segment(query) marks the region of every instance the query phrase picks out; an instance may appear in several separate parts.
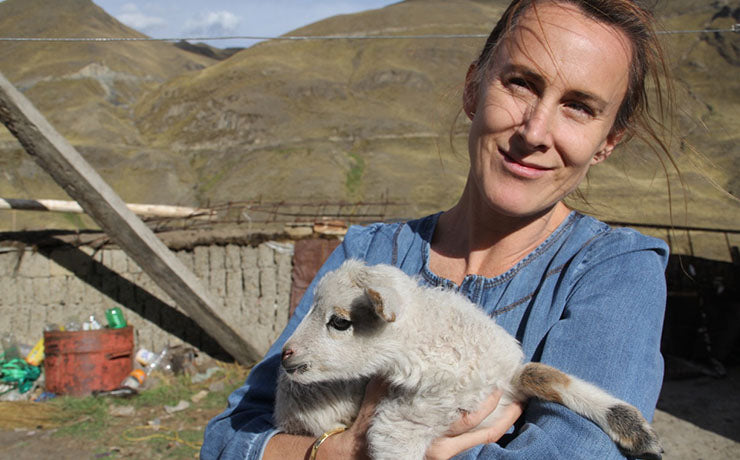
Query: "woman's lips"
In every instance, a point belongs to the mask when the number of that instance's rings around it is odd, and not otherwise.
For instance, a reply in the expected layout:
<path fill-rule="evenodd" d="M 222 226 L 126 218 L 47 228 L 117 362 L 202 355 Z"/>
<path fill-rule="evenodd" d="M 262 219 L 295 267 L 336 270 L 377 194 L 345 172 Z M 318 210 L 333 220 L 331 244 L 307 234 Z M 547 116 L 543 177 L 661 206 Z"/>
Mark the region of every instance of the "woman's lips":
<path fill-rule="evenodd" d="M 550 168 L 543 167 L 522 162 L 515 160 L 503 151 L 500 151 L 504 159 L 504 164 L 507 170 L 513 174 L 520 177 L 530 179 L 535 179 L 543 176 Z"/>

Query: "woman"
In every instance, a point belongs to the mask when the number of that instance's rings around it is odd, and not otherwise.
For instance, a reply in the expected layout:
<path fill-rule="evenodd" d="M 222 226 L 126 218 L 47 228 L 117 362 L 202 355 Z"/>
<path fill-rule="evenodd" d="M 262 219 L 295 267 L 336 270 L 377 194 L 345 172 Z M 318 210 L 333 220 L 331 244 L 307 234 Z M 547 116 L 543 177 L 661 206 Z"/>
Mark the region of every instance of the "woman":
<path fill-rule="evenodd" d="M 316 279 L 348 258 L 359 258 L 371 263 L 391 263 L 431 285 L 456 289 L 474 301 L 520 341 L 528 359 L 543 362 L 594 383 L 638 407 L 649 420 L 652 416 L 662 381 L 663 365 L 659 347 L 666 292 L 663 272 L 668 257 L 665 243 L 626 229 L 612 229 L 601 222 L 568 209 L 562 200 L 578 186 L 590 167 L 606 159 L 624 136 L 632 135 L 644 116 L 644 81 L 661 63 L 649 14 L 630 0 L 514 1 L 494 29 L 480 56 L 468 69 L 462 107 L 472 122 L 469 137 L 470 170 L 464 193 L 452 210 L 403 224 L 382 224 L 350 229 L 342 245 L 330 257 Z M 526 408 L 511 406 L 506 422 L 481 430 L 474 426 L 497 405 L 496 393 L 478 412 L 467 414 L 428 450 L 427 458 L 449 458 L 464 451 L 460 458 L 600 458 L 623 458 L 612 442 L 592 423 L 558 405 L 531 400 Z M 203 458 L 305 458 L 315 439 L 276 432 L 271 423 L 275 381 L 281 347 L 311 306 L 311 287 L 287 327 L 264 360 L 252 372 L 245 385 L 230 397 L 228 410 L 209 423 L 202 453 Z M 382 384 L 370 384 L 360 416 L 351 429 L 325 439 L 316 458 L 365 458 L 363 437 L 372 416 L 373 404 L 383 395 Z M 504 434 L 516 420 L 516 429 Z"/>

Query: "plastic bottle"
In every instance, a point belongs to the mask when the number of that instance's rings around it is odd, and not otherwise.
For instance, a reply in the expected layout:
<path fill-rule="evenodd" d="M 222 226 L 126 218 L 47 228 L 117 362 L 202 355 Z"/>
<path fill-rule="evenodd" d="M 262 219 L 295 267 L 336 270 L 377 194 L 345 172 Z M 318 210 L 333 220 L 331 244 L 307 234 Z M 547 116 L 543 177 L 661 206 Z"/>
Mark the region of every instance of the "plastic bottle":
<path fill-rule="evenodd" d="M 158 356 L 158 355 L 152 352 L 145 348 L 140 348 L 135 355 L 135 359 L 140 365 L 145 367 L 152 363 Z"/>
<path fill-rule="evenodd" d="M 26 356 L 25 359 L 28 364 L 35 366 L 40 366 L 41 362 L 43 361 L 45 356 L 44 351 L 44 339 L 42 336 L 39 340 Z"/>
<path fill-rule="evenodd" d="M 79 331 L 82 329 L 80 324 L 75 318 L 71 317 L 67 320 L 67 321 L 64 327 L 64 331 L 72 332 L 75 331 Z"/>
<path fill-rule="evenodd" d="M 94 315 L 89 315 L 89 316 L 88 320 L 83 323 L 83 330 L 97 330 L 102 328 L 101 324 L 98 322 Z"/>
<path fill-rule="evenodd" d="M 144 350 L 155 357 L 142 369 L 134 369 L 122 382 L 120 386 L 137 390 L 142 386 L 152 372 L 155 370 L 165 369 L 167 364 L 166 362 L 166 358 L 169 352 L 168 347 L 165 347 L 159 354 L 155 355 L 147 350 Z"/>
<path fill-rule="evenodd" d="M 166 370 L 166 359 L 169 352 L 168 347 L 164 347 L 162 351 L 158 354 L 154 360 L 146 366 L 145 371 L 148 377 L 153 371 L 158 370 Z"/>
<path fill-rule="evenodd" d="M 9 361 L 13 359 L 18 359 L 21 357 L 19 349 L 18 343 L 13 333 L 8 332 L 4 334 L 1 340 L 2 344 L 3 352 L 4 353 L 3 358 L 5 361 Z"/>
<path fill-rule="evenodd" d="M 135 390 L 141 387 L 146 379 L 147 375 L 144 370 L 140 369 L 134 369 L 121 383 L 120 387 L 130 388 Z"/>
<path fill-rule="evenodd" d="M 126 321 L 120 308 L 118 307 L 114 307 L 105 311 L 105 315 L 108 323 L 108 327 L 112 329 L 116 329 L 126 327 L 127 325 Z"/>

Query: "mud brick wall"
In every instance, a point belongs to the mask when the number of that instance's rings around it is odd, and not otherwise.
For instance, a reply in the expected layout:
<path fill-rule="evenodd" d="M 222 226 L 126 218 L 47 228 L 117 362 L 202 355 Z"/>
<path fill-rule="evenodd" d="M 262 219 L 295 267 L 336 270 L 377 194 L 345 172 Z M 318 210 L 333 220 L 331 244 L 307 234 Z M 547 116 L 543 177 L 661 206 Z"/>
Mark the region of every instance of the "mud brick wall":
<path fill-rule="evenodd" d="M 16 247 L 0 247 L 0 335 L 11 331 L 21 343 L 32 345 L 41 337 L 44 326 L 49 323 L 64 324 L 73 319 L 80 323 L 93 313 L 102 324 L 106 324 L 104 310 L 116 306 L 121 308 L 129 324 L 135 327 L 136 346 L 158 351 L 166 345 L 188 344 L 217 357 L 224 353 L 213 339 L 183 313 L 175 304 L 122 250 L 115 248 L 94 249 L 85 246 L 75 247 L 71 245 L 33 250 L 22 246 Z M 236 244 L 197 246 L 189 250 L 176 251 L 177 257 L 201 279 L 220 304 L 219 313 L 224 320 L 264 352 L 284 327 L 289 316 L 293 243 L 264 242 L 253 246 Z"/>

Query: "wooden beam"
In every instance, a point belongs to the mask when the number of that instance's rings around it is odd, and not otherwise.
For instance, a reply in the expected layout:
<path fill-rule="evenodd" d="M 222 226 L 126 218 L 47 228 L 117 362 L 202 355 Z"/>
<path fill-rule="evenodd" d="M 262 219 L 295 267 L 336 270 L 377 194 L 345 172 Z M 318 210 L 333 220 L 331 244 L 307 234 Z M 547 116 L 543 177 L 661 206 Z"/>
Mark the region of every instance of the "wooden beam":
<path fill-rule="evenodd" d="M 135 214 L 151 217 L 170 218 L 184 218 L 207 219 L 215 214 L 215 211 L 209 209 L 167 205 L 145 204 L 127 203 L 125 206 Z M 11 209 L 19 210 L 38 211 L 58 212 L 81 213 L 85 212 L 79 204 L 75 201 L 44 199 L 37 200 L 33 199 L 0 198 L 0 210 Z"/>
<path fill-rule="evenodd" d="M 0 73 L 0 119 L 26 150 L 85 211 L 182 309 L 240 363 L 249 364 L 261 358 L 260 353 L 216 314 L 217 305 L 195 275 L 160 241 L 148 227 L 128 209 L 123 201 L 84 159 L 69 142 L 60 135 L 22 94 Z"/>

